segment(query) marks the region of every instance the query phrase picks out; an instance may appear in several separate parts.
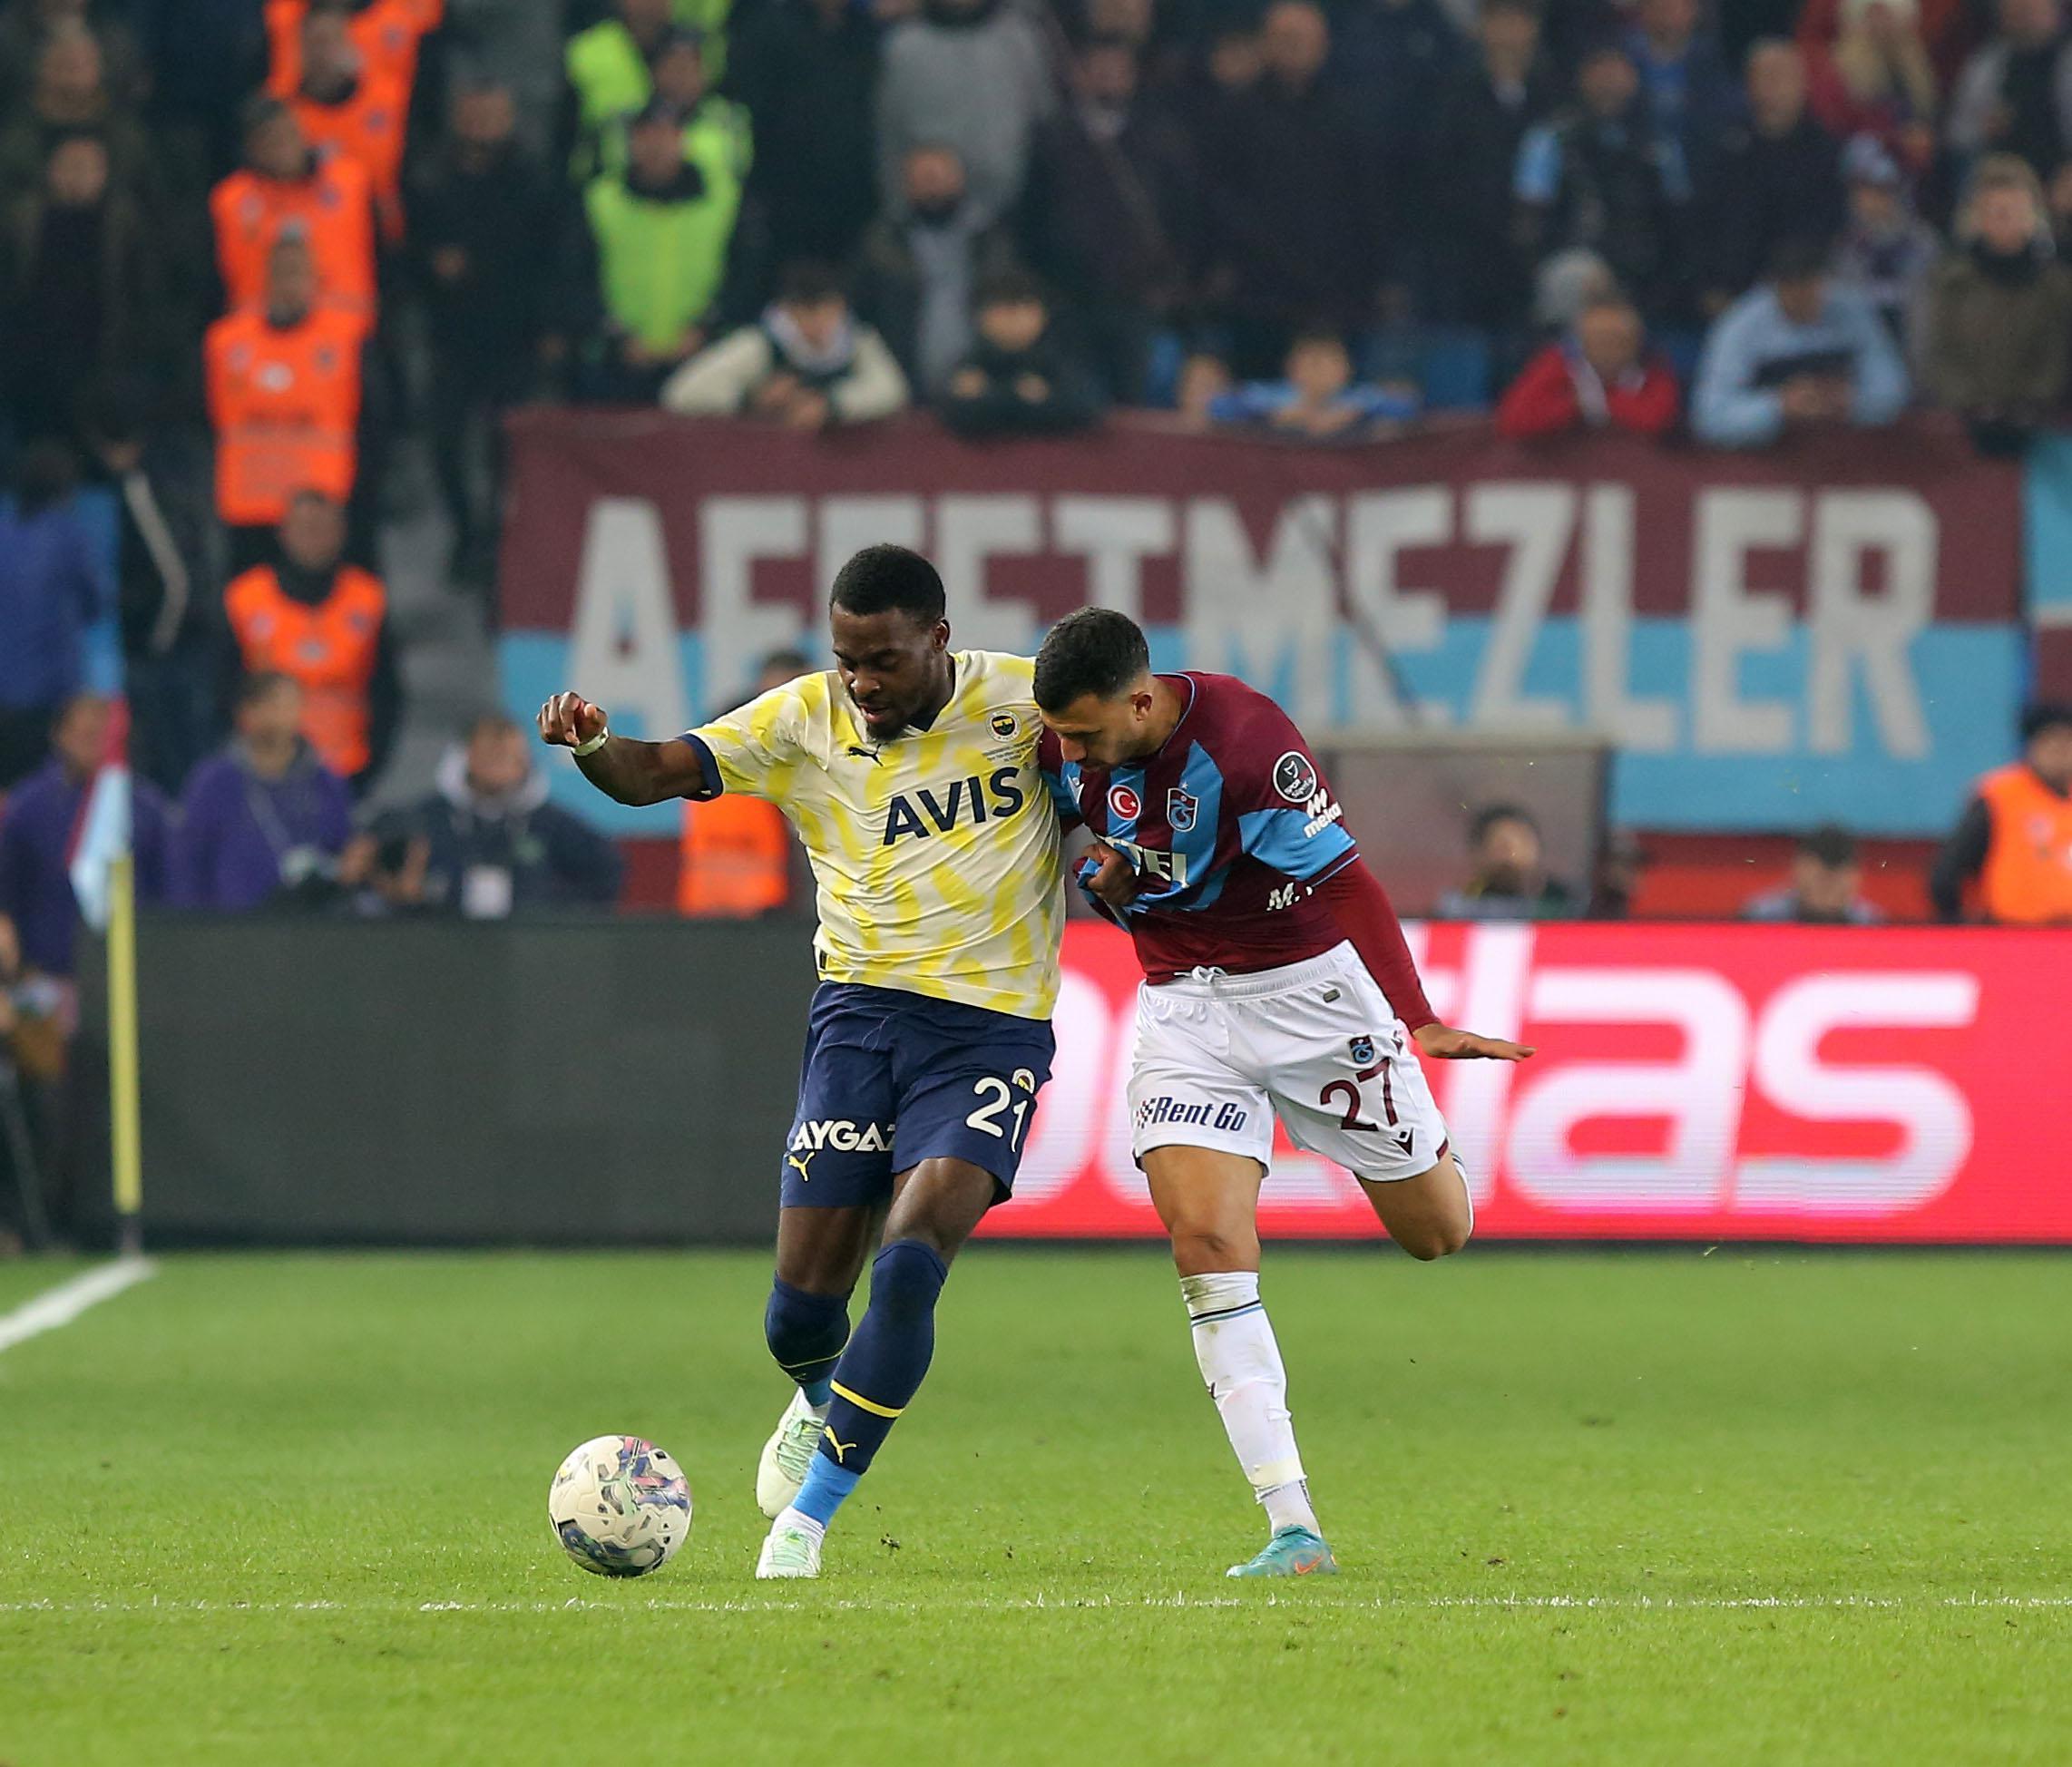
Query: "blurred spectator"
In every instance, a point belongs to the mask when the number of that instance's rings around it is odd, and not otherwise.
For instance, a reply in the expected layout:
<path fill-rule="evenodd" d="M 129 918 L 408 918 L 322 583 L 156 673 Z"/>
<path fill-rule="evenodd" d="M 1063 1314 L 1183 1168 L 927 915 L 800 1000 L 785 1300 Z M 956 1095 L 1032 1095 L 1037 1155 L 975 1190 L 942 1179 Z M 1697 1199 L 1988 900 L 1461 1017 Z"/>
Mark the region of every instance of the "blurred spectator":
<path fill-rule="evenodd" d="M 1665 356 L 1647 350 L 1641 315 L 1624 298 L 1598 299 L 1583 309 L 1569 337 L 1547 347 L 1532 358 L 1504 396 L 1494 418 L 1497 433 L 1512 439 L 1527 439 L 1580 430 L 1622 429 L 1648 437 L 1661 436 L 1676 423 L 1680 399 L 1674 372 Z"/>
<path fill-rule="evenodd" d="M 1585 308 L 1597 301 L 1625 298 L 1611 267 L 1597 252 L 1577 247 L 1552 255 L 1539 266 L 1533 279 L 1532 322 L 1542 336 L 1559 336 L 1572 328 Z"/>
<path fill-rule="evenodd" d="M 1869 136 L 1888 152 L 1911 182 L 1929 171 L 1935 154 L 1939 89 L 1936 74 L 1920 32 L 1918 0 L 1841 0 L 1836 33 L 1832 41 L 1806 47 L 1810 102 L 1815 116 L 1838 138 Z"/>
<path fill-rule="evenodd" d="M 812 259 L 838 263 L 851 260 L 877 207 L 874 97 L 880 58 L 876 26 L 864 10 L 843 0 L 770 0 L 741 20 L 731 54 L 730 84 L 754 122 L 755 161 L 749 184 L 766 219 L 771 258 L 779 265 Z"/>
<path fill-rule="evenodd" d="M 1891 338 L 1865 298 L 1830 280 L 1822 246 L 1810 242 L 1786 242 L 1774 254 L 1769 282 L 1738 300 L 1715 322 L 1706 340 L 1692 403 L 1691 422 L 1697 438 L 1718 447 L 1752 447 L 1776 442 L 1791 428 L 1819 424 L 1887 425 L 1899 415 L 1910 395 L 1906 367 Z"/>
<path fill-rule="evenodd" d="M 967 194 L 961 161 L 947 146 L 922 145 L 908 151 L 902 173 L 902 199 L 865 236 L 857 303 L 883 333 L 909 378 L 931 396 L 940 392 L 950 372 L 972 347 L 972 296 L 980 280 L 1017 265 L 1013 239 L 1005 222 L 991 221 Z"/>
<path fill-rule="evenodd" d="M 1534 817 L 1521 805 L 1494 804 L 1478 810 L 1471 825 L 1470 835 L 1474 871 L 1465 885 L 1442 895 L 1434 912 L 1442 918 L 1462 919 L 1525 920 L 1570 917 L 1579 906 L 1574 889 L 1546 873 L 1540 834 Z"/>
<path fill-rule="evenodd" d="M 110 93 L 100 41 L 77 17 L 59 17 L 35 49 L 34 80 L 24 103 L 7 103 L 0 113 L 6 120 L 0 131 L 0 203 L 43 183 L 53 147 L 82 131 L 97 134 L 106 147 L 112 176 L 118 184 L 142 184 L 154 165 L 151 143 L 128 106 Z"/>
<path fill-rule="evenodd" d="M 1675 142 L 1657 138 L 1629 54 L 1617 44 L 1600 43 L 1586 54 L 1577 73 L 1578 105 L 1556 121 L 1530 129 L 1521 141 L 1514 181 L 1519 234 L 1522 249 L 1535 260 L 1563 249 L 1586 249 L 1601 256 L 1623 288 L 1651 316 L 1675 306 L 1683 278 L 1682 213 L 1688 201 L 1688 177 Z"/>
<path fill-rule="evenodd" d="M 104 72 L 103 83 L 114 103 L 126 108 L 139 104 L 148 95 L 151 73 L 136 35 L 108 6 L 92 7 L 87 0 L 14 0 L 0 9 L 0 110 L 11 110 L 33 83 L 39 54 L 51 39 L 77 27 L 90 34 L 101 53 Z"/>
<path fill-rule="evenodd" d="M 650 63 L 674 29 L 670 0 L 616 0 L 613 15 L 595 23 L 569 40 L 565 53 L 570 114 L 568 130 L 572 175 L 586 181 L 599 168 L 600 136 L 614 120 L 643 111 L 654 95 Z"/>
<path fill-rule="evenodd" d="M 352 48 L 364 76 L 408 95 L 415 86 L 422 38 L 441 24 L 445 0 L 346 0 L 341 9 Z M 264 14 L 269 47 L 268 89 L 285 100 L 303 86 L 308 65 L 303 28 L 308 14 L 325 0 L 265 0 Z"/>
<path fill-rule="evenodd" d="M 1950 151 L 1967 161 L 1984 152 L 2011 153 L 2026 161 L 2053 196 L 2055 207 L 2064 212 L 2056 184 L 2072 144 L 2072 42 L 2064 32 L 2059 0 L 1999 0 L 1999 33 L 1969 59 L 1950 93 L 1944 135 Z"/>
<path fill-rule="evenodd" d="M 753 156 L 749 117 L 742 106 L 711 93 L 707 79 L 704 44 L 694 32 L 676 28 L 665 34 L 649 61 L 653 94 L 647 108 L 671 107 L 682 121 L 682 158 L 700 170 L 716 189 L 728 189 L 738 210 Z M 630 131 L 642 112 L 639 109 L 609 119 L 598 135 L 599 170 L 609 172 L 623 172 L 630 161 Z"/>
<path fill-rule="evenodd" d="M 1939 87 L 1948 89 L 1975 39 L 1975 30 L 1992 8 L 1985 0 L 1891 0 L 1892 9 L 1921 43 Z M 1796 15 L 1796 37 L 1811 54 L 1834 43 L 1845 33 L 1843 0 L 1789 0 L 1783 8 L 1788 15 L 1775 21 L 1755 35 L 1778 35 L 1794 28 L 1791 15 Z M 1856 17 L 1862 18 L 1862 7 L 1849 8 Z M 1756 10 L 1745 5 L 1729 12 Z"/>
<path fill-rule="evenodd" d="M 943 416 L 953 432 L 968 438 L 1065 434 L 1090 427 L 1101 416 L 1105 403 L 1090 375 L 1057 339 L 1043 294 L 1031 278 L 1012 271 L 982 284 L 974 302 L 976 338 L 972 349 L 952 372 L 940 405 Z"/>
<path fill-rule="evenodd" d="M 64 445 L 48 441 L 24 447 L 15 464 L 13 486 L 0 500 L 0 795 L 42 763 L 60 708 L 86 685 L 112 690 L 117 679 L 111 642 L 116 595 L 110 574 L 72 500 L 75 468 Z"/>
<path fill-rule="evenodd" d="M 476 719 L 464 746 L 451 747 L 437 766 L 437 791 L 406 810 L 385 816 L 375 826 L 381 893 L 398 906 L 460 915 L 470 920 L 503 920 L 517 911 L 556 906 L 610 906 L 617 897 L 622 866 L 615 845 L 578 817 L 547 801 L 547 780 L 533 766 L 533 745 L 515 722 L 497 713 Z"/>
<path fill-rule="evenodd" d="M 709 316 L 721 286 L 742 192 L 730 142 L 695 161 L 685 158 L 684 118 L 674 107 L 659 99 L 639 113 L 629 132 L 629 162 L 623 171 L 601 173 L 586 187 L 585 208 L 595 255 L 602 324 L 593 388 L 597 396 L 626 402 L 650 403 L 669 373 L 703 345 Z"/>
<path fill-rule="evenodd" d="M 1241 376 L 1270 373 L 1285 355 L 1295 327 L 1318 319 L 1344 333 L 1363 330 L 1374 320 L 1385 200 L 1354 112 L 1320 79 L 1331 47 L 1325 15 L 1312 0 L 1277 0 L 1266 9 L 1259 40 L 1264 73 L 1256 83 L 1231 99 L 1214 135 L 1202 142 L 1207 298 L 1227 326 L 1233 366 Z"/>
<path fill-rule="evenodd" d="M 171 433 L 147 425 L 145 405 L 134 387 L 109 379 L 90 389 L 83 404 L 82 426 L 100 479 L 112 493 L 115 506 L 115 566 L 125 694 L 132 720 L 129 749 L 132 766 L 171 796 L 215 738 L 218 724 L 220 622 L 202 585 L 206 551 L 202 531 L 209 503 L 206 459 Z"/>
<path fill-rule="evenodd" d="M 143 204 L 132 189 L 112 183 L 107 144 L 98 134 L 82 132 L 57 139 L 37 186 L 13 198 L 0 223 L 0 326 L 12 344 L 0 374 L 0 389 L 23 434 L 72 434 L 79 390 L 100 372 L 143 372 L 160 365 L 181 336 L 165 287 L 163 253 Z"/>
<path fill-rule="evenodd" d="M 1419 415 L 1415 391 L 1403 387 L 1354 385 L 1352 361 L 1341 336 L 1325 328 L 1299 331 L 1289 347 L 1282 381 L 1248 383 L 1209 398 L 1207 407 L 1208 420 L 1221 425 L 1255 427 L 1294 438 L 1316 441 L 1364 439 L 1399 427 Z"/>
<path fill-rule="evenodd" d="M 356 483 L 365 321 L 358 313 L 319 303 L 313 254 L 300 237 L 284 234 L 268 250 L 265 305 L 236 311 L 210 327 L 205 343 L 210 413 L 216 436 L 216 501 L 219 516 L 231 530 L 233 570 L 255 562 L 268 550 L 269 532 L 287 515 L 291 496 L 308 489 L 343 504 Z"/>
<path fill-rule="evenodd" d="M 1188 135 L 1166 110 L 1139 101 L 1138 53 L 1121 40 L 1098 39 L 1080 47 L 1075 59 L 1070 103 L 1039 128 L 1027 200 L 1031 263 L 1057 289 L 1110 395 L 1131 404 L 1141 401 L 1153 327 L 1174 317 L 1185 299 L 1199 229 L 1199 196 Z"/>
<path fill-rule="evenodd" d="M 1218 356 L 1207 350 L 1195 350 L 1185 357 L 1178 376 L 1175 402 L 1179 417 L 1191 428 L 1206 428 L 1211 421 L 1211 407 L 1216 400 L 1232 390 L 1235 384 L 1227 364 Z"/>
<path fill-rule="evenodd" d="M 50 737 L 50 758 L 0 806 L 0 947 L 13 947 L 24 973 L 63 981 L 71 979 L 78 908 L 69 872 L 72 838 L 89 785 L 106 750 L 113 707 L 106 698 L 80 694 L 62 708 Z M 132 838 L 138 902 L 153 903 L 163 895 L 169 815 L 165 801 L 148 782 L 138 780 L 132 793 Z"/>
<path fill-rule="evenodd" d="M 403 237 L 400 182 L 410 100 L 409 87 L 365 55 L 351 35 L 352 0 L 312 0 L 304 9 L 299 29 L 299 83 L 284 97 L 311 147 L 356 162 L 366 172 L 382 236 L 392 246 Z"/>
<path fill-rule="evenodd" d="M 1404 285 L 1421 277 L 1421 260 L 1444 234 L 1451 219 L 1435 206 L 1405 200 L 1426 175 L 1434 94 L 1442 92 L 1468 58 L 1461 32 L 1439 0 L 1364 0 L 1331 9 L 1331 51 L 1324 81 L 1355 118 L 1380 193 L 1390 202 L 1391 278 Z"/>
<path fill-rule="evenodd" d="M 2072 705 L 2038 704 L 2025 711 L 2019 727 L 2023 758 L 1985 776 L 1934 864 L 1929 889 L 1939 915 L 1949 922 L 1960 917 L 1964 887 L 1975 882 L 1985 919 L 2014 924 L 2072 923 Z"/>
<path fill-rule="evenodd" d="M 750 415 L 797 429 L 818 430 L 834 424 L 867 422 L 904 409 L 909 397 L 905 376 L 879 333 L 853 316 L 840 281 L 824 265 L 800 264 L 785 272 L 777 300 L 756 325 L 742 327 L 702 352 L 673 374 L 660 393 L 664 408 L 684 415 Z"/>
<path fill-rule="evenodd" d="M 1021 195 L 1035 130 L 1056 104 L 1043 42 L 1032 19 L 1008 0 L 923 0 L 917 15 L 894 26 L 885 44 L 877 103 L 877 161 L 884 208 L 896 218 L 908 200 L 903 169 L 911 151 L 923 145 L 948 147 L 959 158 L 976 224 L 986 226 L 1006 215 Z"/>
<path fill-rule="evenodd" d="M 701 918 L 748 918 L 783 909 L 793 896 L 792 874 L 797 846 L 781 812 L 767 800 L 733 792 L 705 802 L 684 801 L 676 903 L 680 915 Z M 810 671 L 811 663 L 801 651 L 782 649 L 763 658 L 756 682 L 738 705 Z M 735 708 L 716 708 L 712 717 Z"/>
<path fill-rule="evenodd" d="M 401 713 L 401 687 L 384 584 L 369 571 L 341 561 L 346 523 L 340 504 L 318 492 L 296 493 L 281 523 L 279 561 L 257 566 L 234 579 L 225 591 L 225 611 L 246 673 L 281 673 L 297 681 L 302 689 L 301 730 L 324 765 L 363 796 L 386 764 Z"/>
<path fill-rule="evenodd" d="M 1789 238 L 1832 241 L 1842 228 L 1846 205 L 1842 178 L 1840 144 L 1807 110 L 1803 56 L 1793 43 L 1773 40 L 1755 44 L 1746 63 L 1748 123 L 1727 136 L 1712 163 L 1704 204 L 1705 299 L 1708 312 L 1716 314 L 1756 282 L 1777 246 Z"/>
<path fill-rule="evenodd" d="M 1996 454 L 2016 454 L 2064 397 L 2072 338 L 2072 272 L 2057 261 L 2041 187 L 2027 162 L 2012 154 L 1992 154 L 1978 162 L 1957 227 L 1957 245 L 1935 268 L 1928 294 L 1922 376 L 1933 398 L 1964 415 L 1979 447 Z"/>
<path fill-rule="evenodd" d="M 1835 251 L 1833 265 L 1837 281 L 1862 295 L 1874 308 L 1902 350 L 1909 349 L 1916 334 L 1919 306 L 1941 243 L 1934 230 L 1914 212 L 1903 178 L 1891 155 L 1876 139 L 1866 135 L 1852 139 L 1844 151 L 1843 165 L 1850 214 Z"/>
<path fill-rule="evenodd" d="M 1487 0 L 1480 14 L 1477 59 L 1454 72 L 1434 100 L 1428 193 L 1432 207 L 1445 219 L 1433 239 L 1443 314 L 1451 319 L 1500 333 L 1518 330 L 1525 320 L 1530 288 L 1529 268 L 1520 261 L 1511 217 L 1512 193 L 1520 147 L 1529 129 L 1546 122 L 1557 103 L 1559 89 L 1552 69 L 1539 54 L 1539 20 L 1535 0 Z"/>
<path fill-rule="evenodd" d="M 318 292 L 327 304 L 373 315 L 376 291 L 371 190 L 367 173 L 357 162 L 336 154 L 319 154 L 311 149 L 294 113 L 278 99 L 262 95 L 252 99 L 243 111 L 245 165 L 217 185 L 210 198 L 220 278 L 230 308 L 259 307 L 266 300 L 269 252 L 284 236 L 303 241 L 314 265 Z"/>
<path fill-rule="evenodd" d="M 564 224 L 562 200 L 552 174 L 517 141 L 515 106 L 507 87 L 465 85 L 454 95 L 448 135 L 418 166 L 411 182 L 409 239 L 431 345 L 426 414 L 434 465 L 454 531 L 450 568 L 456 576 L 481 580 L 491 572 L 504 462 L 503 414 L 529 393 L 563 346 L 553 288 L 541 261 L 555 261 Z"/>
<path fill-rule="evenodd" d="M 1589 894 L 1582 911 L 1584 918 L 1594 920 L 1622 920 L 1630 916 L 1633 898 L 1647 864 L 1647 855 L 1637 836 L 1628 830 L 1607 830 L 1594 864 Z"/>
<path fill-rule="evenodd" d="M 351 840 L 351 797 L 344 782 L 323 765 L 301 733 L 303 690 L 293 678 L 274 672 L 247 676 L 238 693 L 234 737 L 220 754 L 199 766 L 188 784 L 170 844 L 169 901 L 182 907 L 233 913 L 294 903 L 316 906 L 359 881 L 356 873 L 341 874 L 341 860 Z"/>
<path fill-rule="evenodd" d="M 1795 844 L 1789 883 L 1750 899 L 1743 910 L 1744 917 L 1758 921 L 1830 924 L 1867 924 L 1882 920 L 1882 914 L 1861 895 L 1862 872 L 1855 838 L 1843 827 L 1829 823 L 1801 835 Z"/>
<path fill-rule="evenodd" d="M 1636 23 L 1625 42 L 1658 139 L 1674 143 L 1685 165 L 1696 170 L 1740 116 L 1741 100 L 1735 79 L 1712 31 L 1705 25 L 1700 0 L 1638 0 L 1632 9 Z"/>

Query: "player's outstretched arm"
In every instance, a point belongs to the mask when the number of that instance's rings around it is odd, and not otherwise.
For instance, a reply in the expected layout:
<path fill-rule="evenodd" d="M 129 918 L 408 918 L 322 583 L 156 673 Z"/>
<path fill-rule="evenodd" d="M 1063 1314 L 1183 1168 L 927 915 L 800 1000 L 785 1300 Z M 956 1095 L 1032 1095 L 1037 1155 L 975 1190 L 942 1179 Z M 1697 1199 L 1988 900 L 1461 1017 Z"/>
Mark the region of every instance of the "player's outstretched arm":
<path fill-rule="evenodd" d="M 611 736 L 596 748 L 576 755 L 576 764 L 591 783 L 613 799 L 628 805 L 644 805 L 704 791 L 706 783 L 698 750 L 680 739 L 652 743 Z M 537 718 L 538 727 L 542 742 L 578 750 L 607 731 L 606 711 L 573 692 L 562 692 L 545 701 Z"/>
<path fill-rule="evenodd" d="M 1424 1054 L 1442 1059 L 1487 1059 L 1518 1061 L 1534 1055 L 1533 1048 L 1456 1029 L 1439 1022 L 1428 1004 L 1396 915 L 1383 888 L 1356 854 L 1316 887 L 1371 975 L 1379 983 Z"/>

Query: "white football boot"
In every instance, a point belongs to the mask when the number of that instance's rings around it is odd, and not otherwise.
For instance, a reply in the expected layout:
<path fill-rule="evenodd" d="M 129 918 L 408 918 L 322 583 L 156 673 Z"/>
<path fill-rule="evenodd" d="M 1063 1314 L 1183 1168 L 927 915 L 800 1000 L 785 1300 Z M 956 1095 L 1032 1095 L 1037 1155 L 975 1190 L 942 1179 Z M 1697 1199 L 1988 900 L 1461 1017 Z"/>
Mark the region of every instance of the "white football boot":
<path fill-rule="evenodd" d="M 823 1535 L 819 1531 L 781 1519 L 775 1523 L 760 1549 L 755 1574 L 757 1580 L 816 1578 L 820 1573 Z"/>
<path fill-rule="evenodd" d="M 757 1501 L 762 1513 L 773 1521 L 797 1498 L 825 1429 L 824 1417 L 811 1407 L 802 1391 L 795 1390 L 792 1399 L 762 1451 L 757 1479 Z"/>

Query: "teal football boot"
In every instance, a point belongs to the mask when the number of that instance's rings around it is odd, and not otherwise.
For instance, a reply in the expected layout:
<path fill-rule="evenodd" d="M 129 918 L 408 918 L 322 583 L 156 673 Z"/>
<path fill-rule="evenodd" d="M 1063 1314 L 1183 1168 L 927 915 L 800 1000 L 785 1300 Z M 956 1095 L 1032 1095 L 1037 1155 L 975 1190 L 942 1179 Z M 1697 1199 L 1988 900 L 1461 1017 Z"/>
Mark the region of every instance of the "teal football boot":
<path fill-rule="evenodd" d="M 1236 1578 L 1336 1575 L 1339 1568 L 1330 1547 L 1319 1535 L 1296 1525 L 1276 1529 L 1266 1546 L 1249 1562 L 1229 1567 L 1226 1576 Z"/>

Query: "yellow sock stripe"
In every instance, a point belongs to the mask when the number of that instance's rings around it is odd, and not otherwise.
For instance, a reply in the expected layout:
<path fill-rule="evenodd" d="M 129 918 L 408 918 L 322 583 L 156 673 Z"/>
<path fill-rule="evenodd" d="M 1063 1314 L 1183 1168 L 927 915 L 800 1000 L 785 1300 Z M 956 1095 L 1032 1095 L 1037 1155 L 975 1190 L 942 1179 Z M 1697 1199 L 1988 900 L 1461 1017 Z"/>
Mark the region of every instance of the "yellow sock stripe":
<path fill-rule="evenodd" d="M 830 1381 L 833 1393 L 875 1415 L 888 1419 L 896 1419 L 904 1408 L 890 1408 L 862 1396 L 836 1381 Z"/>

